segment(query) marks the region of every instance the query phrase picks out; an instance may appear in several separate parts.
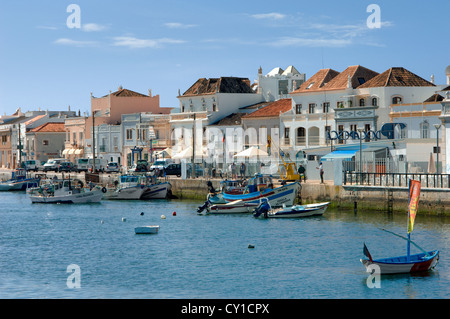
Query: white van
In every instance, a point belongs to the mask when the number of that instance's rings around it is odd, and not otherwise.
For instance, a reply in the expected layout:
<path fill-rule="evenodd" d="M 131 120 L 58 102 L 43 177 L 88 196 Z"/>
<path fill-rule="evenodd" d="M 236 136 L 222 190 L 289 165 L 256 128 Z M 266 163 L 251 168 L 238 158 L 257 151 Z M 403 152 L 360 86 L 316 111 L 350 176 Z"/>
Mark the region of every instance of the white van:
<path fill-rule="evenodd" d="M 150 171 L 152 171 L 157 168 L 158 169 L 161 171 L 169 164 L 173 163 L 173 160 L 171 159 L 159 159 L 153 163 L 150 167 Z"/>
<path fill-rule="evenodd" d="M 44 172 L 52 171 L 57 172 L 59 168 L 59 164 L 62 162 L 68 161 L 64 158 L 56 158 L 54 159 L 50 159 L 44 164 L 43 169 Z"/>
<path fill-rule="evenodd" d="M 38 171 L 39 167 L 38 166 L 38 162 L 34 160 L 28 160 L 25 162 L 25 166 L 26 170 L 32 171 L 30 170 Z"/>
<path fill-rule="evenodd" d="M 93 164 L 94 160 L 92 158 L 86 159 L 88 158 L 81 158 L 76 161 L 75 166 L 76 164 L 76 169 L 78 172 L 85 171 L 85 172 L 89 171 L 93 168 Z M 97 170 L 104 171 L 106 170 L 107 166 L 107 160 L 105 159 L 96 158 L 95 162 Z"/>

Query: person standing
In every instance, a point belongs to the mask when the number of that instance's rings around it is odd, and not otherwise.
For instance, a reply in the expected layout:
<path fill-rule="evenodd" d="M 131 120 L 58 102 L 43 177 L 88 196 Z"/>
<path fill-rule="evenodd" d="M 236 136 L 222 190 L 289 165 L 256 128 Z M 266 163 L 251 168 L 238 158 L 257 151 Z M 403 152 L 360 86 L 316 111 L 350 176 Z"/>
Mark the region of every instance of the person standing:
<path fill-rule="evenodd" d="M 300 164 L 298 170 L 300 182 L 302 181 L 302 177 L 303 177 L 303 181 L 306 182 L 305 168 Z"/>
<path fill-rule="evenodd" d="M 232 178 L 235 179 L 237 178 L 237 167 L 235 163 L 233 162 L 231 166 L 231 168 Z"/>
<path fill-rule="evenodd" d="M 240 172 L 241 178 L 245 178 L 245 171 L 246 167 L 244 163 L 242 162 L 240 166 Z"/>
<path fill-rule="evenodd" d="M 320 162 L 319 167 L 316 169 L 319 169 L 319 172 L 322 185 L 324 182 L 323 175 L 324 177 L 324 171 L 322 162 Z"/>

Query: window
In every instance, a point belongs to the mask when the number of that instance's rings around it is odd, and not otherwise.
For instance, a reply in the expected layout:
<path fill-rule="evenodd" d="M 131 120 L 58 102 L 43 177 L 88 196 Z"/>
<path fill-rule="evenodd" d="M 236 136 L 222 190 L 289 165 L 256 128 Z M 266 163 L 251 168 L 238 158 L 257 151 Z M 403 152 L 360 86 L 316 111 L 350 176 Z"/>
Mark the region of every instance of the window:
<path fill-rule="evenodd" d="M 216 112 L 217 111 L 217 107 L 216 103 L 213 103 L 212 106 L 213 112 Z"/>
<path fill-rule="evenodd" d="M 324 102 L 323 105 L 323 113 L 328 113 L 329 111 L 330 103 L 328 102 Z"/>
<path fill-rule="evenodd" d="M 359 101 L 359 106 L 365 106 L 365 101 L 362 97 Z"/>
<path fill-rule="evenodd" d="M 316 108 L 316 104 L 314 103 L 310 103 L 309 106 L 309 113 L 311 114 L 315 113 Z"/>
<path fill-rule="evenodd" d="M 43 145 L 48 146 L 49 145 L 49 141 L 47 140 L 43 140 Z"/>
<path fill-rule="evenodd" d="M 314 84 L 316 82 L 311 82 L 307 87 L 306 89 L 310 89 Z"/>
<path fill-rule="evenodd" d="M 360 85 L 364 84 L 366 81 L 363 77 L 359 77 L 357 78 Z"/>
<path fill-rule="evenodd" d="M 295 108 L 296 114 L 301 114 L 302 112 L 302 104 L 296 104 Z"/>
<path fill-rule="evenodd" d="M 79 132 L 79 138 L 81 144 L 83 141 L 83 132 Z"/>
<path fill-rule="evenodd" d="M 76 141 L 76 132 L 74 132 L 73 135 L 73 142 L 75 145 Z"/>
<path fill-rule="evenodd" d="M 336 105 L 337 108 L 343 108 L 344 106 L 344 105 L 343 101 L 338 101 Z"/>
<path fill-rule="evenodd" d="M 397 96 L 396 96 L 392 98 L 392 104 L 401 104 L 402 102 L 402 98 Z"/>
<path fill-rule="evenodd" d="M 285 138 L 289 138 L 290 127 L 289 129 L 289 127 L 285 127 L 285 135 L 284 133 L 285 137 Z"/>
<path fill-rule="evenodd" d="M 377 106 L 377 98 L 375 97 L 373 98 L 372 99 L 372 106 Z"/>
<path fill-rule="evenodd" d="M 67 131 L 67 142 L 70 142 L 70 131 Z"/>
<path fill-rule="evenodd" d="M 429 123 L 426 121 L 425 121 L 420 124 L 420 138 L 429 138 Z"/>
<path fill-rule="evenodd" d="M 128 140 L 132 140 L 133 138 L 133 133 L 132 129 L 127 129 L 126 132 L 126 139 Z"/>

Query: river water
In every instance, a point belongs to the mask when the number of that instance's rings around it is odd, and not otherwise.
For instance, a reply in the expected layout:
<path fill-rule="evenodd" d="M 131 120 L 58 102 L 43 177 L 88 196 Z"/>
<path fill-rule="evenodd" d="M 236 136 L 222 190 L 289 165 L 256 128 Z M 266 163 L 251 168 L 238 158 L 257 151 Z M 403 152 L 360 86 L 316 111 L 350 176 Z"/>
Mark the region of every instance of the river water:
<path fill-rule="evenodd" d="M 26 194 L 1 192 L 0 197 L 0 298 L 80 298 L 213 299 L 337 299 L 406 299 L 411 298 L 438 299 L 450 297 L 450 219 L 421 213 L 419 208 L 412 239 L 426 250 L 440 249 L 440 261 L 435 270 L 421 275 L 381 276 L 380 288 L 370 288 L 367 283 L 368 274 L 360 262 L 365 242 L 374 259 L 406 254 L 406 241 L 380 230 L 382 228 L 404 235 L 406 231 L 406 217 L 401 214 L 344 211 L 329 209 L 324 216 L 299 219 L 255 219 L 250 215 L 213 215 L 201 216 L 196 214 L 196 207 L 203 203 L 186 201 L 104 201 L 98 204 L 80 205 L 57 205 L 31 204 Z M 155 235 L 135 235 L 134 226 L 159 225 L 161 230 Z"/>

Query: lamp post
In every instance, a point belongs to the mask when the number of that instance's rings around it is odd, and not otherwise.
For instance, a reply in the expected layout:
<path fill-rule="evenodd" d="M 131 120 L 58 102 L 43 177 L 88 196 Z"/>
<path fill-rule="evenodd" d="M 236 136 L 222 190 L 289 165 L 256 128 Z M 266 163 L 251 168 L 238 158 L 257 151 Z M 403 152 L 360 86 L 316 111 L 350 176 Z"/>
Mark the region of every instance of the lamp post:
<path fill-rule="evenodd" d="M 439 130 L 441 126 L 441 124 L 434 124 L 435 129 L 436 127 L 437 133 L 437 137 L 436 141 L 437 145 L 436 150 L 437 157 L 436 164 L 436 173 L 439 174 L 440 174 L 439 167 Z"/>
<path fill-rule="evenodd" d="M 358 128 L 359 135 L 360 145 L 360 158 L 359 169 L 360 181 L 360 185 L 362 182 L 361 183 L 362 175 L 362 132 L 365 130 L 362 128 Z"/>

